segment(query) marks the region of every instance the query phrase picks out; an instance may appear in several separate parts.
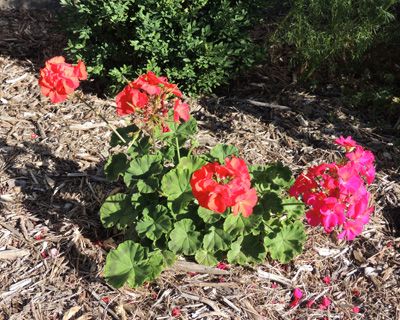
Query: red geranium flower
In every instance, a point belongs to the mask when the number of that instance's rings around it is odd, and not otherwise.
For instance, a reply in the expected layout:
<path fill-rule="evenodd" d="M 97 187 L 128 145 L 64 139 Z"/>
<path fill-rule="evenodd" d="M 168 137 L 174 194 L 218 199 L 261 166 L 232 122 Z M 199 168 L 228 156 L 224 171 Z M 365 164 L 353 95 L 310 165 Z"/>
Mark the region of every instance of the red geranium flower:
<path fill-rule="evenodd" d="M 79 87 L 79 80 L 87 80 L 87 75 L 86 68 L 83 62 L 79 60 L 78 65 L 74 66 L 65 62 L 65 58 L 60 55 L 49 60 L 45 63 L 45 67 L 40 70 L 39 84 L 43 95 L 49 97 L 54 104 L 66 100 L 67 96 L 72 93 Z"/>
<path fill-rule="evenodd" d="M 130 85 L 127 85 L 116 97 L 117 111 L 117 115 L 122 116 L 127 115 L 133 113 L 137 108 L 142 109 L 147 105 L 148 101 L 148 96 L 144 93 L 139 90 L 134 88 Z"/>
<path fill-rule="evenodd" d="M 174 105 L 174 120 L 176 123 L 180 123 L 180 119 L 181 119 L 186 122 L 190 119 L 189 107 L 187 103 L 183 103 L 180 99 L 176 99 Z"/>
<path fill-rule="evenodd" d="M 128 84 L 116 97 L 117 113 L 120 116 L 128 115 L 136 112 L 141 121 L 150 125 L 150 127 L 157 127 L 161 128 L 162 132 L 169 132 L 170 128 L 167 124 L 169 115 L 169 111 L 173 106 L 173 119 L 176 123 L 180 123 L 180 120 L 188 121 L 190 117 L 189 109 L 189 105 L 181 100 L 182 94 L 175 84 L 169 83 L 167 77 L 158 77 L 155 73 L 148 71 L 147 73 L 140 76 L 136 79 Z"/>
<path fill-rule="evenodd" d="M 224 213 L 228 207 L 232 207 L 234 216 L 240 213 L 246 218 L 251 215 L 258 199 L 255 189 L 251 189 L 250 176 L 246 165 L 243 159 L 232 157 L 231 159 L 227 158 L 224 165 L 217 163 L 209 163 L 198 170 L 193 174 L 190 182 L 193 194 L 201 206 L 218 213 Z"/>

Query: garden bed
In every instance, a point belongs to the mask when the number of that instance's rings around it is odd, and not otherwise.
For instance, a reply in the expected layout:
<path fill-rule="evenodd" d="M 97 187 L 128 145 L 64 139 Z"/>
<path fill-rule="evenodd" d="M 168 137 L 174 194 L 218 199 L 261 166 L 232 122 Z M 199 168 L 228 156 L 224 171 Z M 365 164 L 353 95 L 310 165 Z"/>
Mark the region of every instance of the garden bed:
<path fill-rule="evenodd" d="M 297 174 L 306 166 L 334 160 L 339 154 L 332 140 L 340 135 L 352 135 L 360 144 L 373 151 L 377 158 L 377 178 L 373 185 L 376 209 L 371 221 L 361 236 L 351 243 L 338 242 L 314 228 L 307 228 L 308 239 L 303 253 L 287 266 L 267 261 L 262 265 L 252 268 L 232 267 L 224 273 L 218 269 L 193 271 L 193 267 L 182 262 L 162 274 L 158 280 L 135 290 L 125 288 L 116 290 L 106 284 L 102 276 L 106 252 L 116 245 L 99 221 L 98 210 L 107 195 L 122 186 L 108 183 L 103 176 L 102 167 L 109 153 L 108 143 L 111 133 L 95 114 L 76 99 L 55 106 L 41 96 L 37 85 L 38 71 L 46 58 L 62 53 L 63 38 L 54 31 L 54 18 L 49 13 L 5 11 L 0 14 L 0 248 L 13 251 L 0 251 L 0 319 L 169 319 L 179 309 L 183 319 L 282 319 L 286 318 L 311 319 L 399 319 L 400 268 L 400 183 L 399 136 L 387 134 L 368 124 L 362 115 L 344 106 L 338 97 L 315 96 L 290 86 L 273 97 L 267 89 L 275 79 L 268 68 L 260 69 L 258 79 L 270 79 L 250 84 L 239 97 L 211 97 L 192 102 L 192 113 L 201 127 L 198 136 L 201 143 L 210 148 L 219 142 L 236 144 L 244 158 L 251 163 L 281 161 Z M 302 304 L 294 309 L 288 307 L 294 287 L 303 289 L 305 301 L 327 296 L 333 301 L 329 309 L 307 308 Z M 125 124 L 116 116 L 113 99 L 101 99 L 87 92 L 86 97 L 99 112 L 116 126 Z M 323 281 L 325 275 L 331 277 L 330 285 Z M 354 313 L 353 306 L 360 307 L 360 313 Z"/>

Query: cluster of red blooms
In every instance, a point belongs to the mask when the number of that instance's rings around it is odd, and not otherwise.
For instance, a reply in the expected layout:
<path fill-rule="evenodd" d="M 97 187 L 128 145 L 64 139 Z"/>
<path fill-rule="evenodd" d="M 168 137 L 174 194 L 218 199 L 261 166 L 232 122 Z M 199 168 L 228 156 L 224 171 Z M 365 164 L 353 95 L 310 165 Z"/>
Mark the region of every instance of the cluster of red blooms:
<path fill-rule="evenodd" d="M 171 131 L 165 121 L 168 115 L 170 104 L 173 103 L 174 119 L 175 123 L 180 123 L 180 118 L 184 121 L 188 121 L 190 116 L 189 111 L 189 105 L 181 101 L 182 94 L 175 84 L 169 83 L 166 77 L 157 77 L 153 72 L 149 71 L 145 74 L 140 76 L 135 80 L 131 82 L 116 96 L 117 112 L 120 116 L 128 115 L 134 113 L 139 114 L 144 122 L 151 122 L 157 125 L 161 125 L 163 132 Z"/>
<path fill-rule="evenodd" d="M 43 95 L 49 97 L 54 104 L 66 100 L 68 95 L 74 92 L 79 86 L 79 80 L 87 80 L 87 75 L 86 68 L 83 62 L 79 61 L 77 65 L 66 63 L 64 57 L 60 56 L 57 56 L 45 62 L 45 67 L 40 70 L 39 84 Z"/>
<path fill-rule="evenodd" d="M 338 236 L 341 239 L 352 240 L 361 233 L 365 224 L 368 223 L 370 215 L 373 211 L 375 207 L 369 206 L 370 194 L 367 190 L 366 186 L 372 183 L 375 177 L 374 156 L 372 152 L 365 150 L 360 146 L 350 137 L 344 138 L 342 136 L 334 141 L 338 144 L 346 149 L 346 159 L 340 163 L 326 163 L 312 167 L 298 177 L 294 184 L 289 191 L 292 196 L 297 197 L 301 196 L 304 202 L 311 207 L 306 213 L 306 218 L 309 224 L 313 226 L 322 225 L 327 233 L 332 232 L 336 227 L 340 232 Z"/>
<path fill-rule="evenodd" d="M 225 159 L 225 166 L 216 162 L 207 164 L 193 174 L 190 182 L 193 194 L 201 206 L 218 213 L 224 213 L 228 207 L 231 207 L 234 215 L 241 213 L 244 217 L 249 217 L 252 213 L 255 206 L 258 200 L 255 188 L 251 188 L 250 177 L 245 161 L 239 158 L 233 157 Z"/>
<path fill-rule="evenodd" d="M 173 105 L 173 118 L 176 123 L 180 123 L 180 120 L 188 121 L 190 117 L 188 104 L 181 101 L 182 94 L 175 84 L 169 83 L 166 77 L 157 77 L 153 72 L 149 71 L 128 84 L 116 97 L 117 113 L 120 116 L 128 115 L 134 113 L 138 114 L 144 122 L 151 122 L 156 125 L 160 125 L 164 133 L 170 131 L 166 121 L 170 105 Z M 45 62 L 45 67 L 40 70 L 39 84 L 43 95 L 50 98 L 53 103 L 61 102 L 67 99 L 68 95 L 74 92 L 79 86 L 79 81 L 88 79 L 85 64 L 80 60 L 76 66 L 65 62 L 65 58 L 61 56 L 56 56 Z"/>

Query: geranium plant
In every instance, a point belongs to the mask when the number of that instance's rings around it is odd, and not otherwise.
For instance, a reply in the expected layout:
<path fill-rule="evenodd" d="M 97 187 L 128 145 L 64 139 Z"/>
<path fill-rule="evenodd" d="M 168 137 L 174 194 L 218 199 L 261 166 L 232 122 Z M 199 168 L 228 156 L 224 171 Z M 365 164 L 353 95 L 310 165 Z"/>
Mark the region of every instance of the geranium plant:
<path fill-rule="evenodd" d="M 115 133 L 111 140 L 111 147 L 122 146 L 122 151 L 110 157 L 105 167 L 105 175 L 112 181 L 122 179 L 126 187 L 125 192 L 114 194 L 108 197 L 100 210 L 100 217 L 104 226 L 122 231 L 125 239 L 118 247 L 110 252 L 107 258 L 104 275 L 111 284 L 118 287 L 127 282 L 132 287 L 153 279 L 179 255 L 191 256 L 199 263 L 215 267 L 221 260 L 239 264 L 262 263 L 269 253 L 271 257 L 285 263 L 301 252 L 305 236 L 304 227 L 300 220 L 303 214 L 303 204 L 286 193 L 294 180 L 289 169 L 280 164 L 249 166 L 238 155 L 238 151 L 234 146 L 217 145 L 207 153 L 197 154 L 195 135 L 197 130 L 196 120 L 189 115 L 189 106 L 181 100 L 182 94 L 175 85 L 168 83 L 167 79 L 148 72 L 130 83 L 116 96 L 117 113 L 121 115 L 133 115 L 129 126 L 117 130 L 126 142 L 122 142 Z"/>
<path fill-rule="evenodd" d="M 111 194 L 100 208 L 100 219 L 105 227 L 118 230 L 119 245 L 108 254 L 104 271 L 104 275 L 108 282 L 118 288 L 125 284 L 134 287 L 156 278 L 165 267 L 172 265 L 178 255 L 184 255 L 202 264 L 212 266 L 220 265 L 222 261 L 244 265 L 264 262 L 267 256 L 286 264 L 301 252 L 306 237 L 302 221 L 305 205 L 296 198 L 302 198 L 311 208 L 307 213 L 307 219 L 312 226 L 322 224 L 329 233 L 336 226 L 343 226 L 342 237 L 350 239 L 358 233 L 350 224 L 364 224 L 372 208 L 368 206 L 369 196 L 363 185 L 372 181 L 374 172 L 372 168 L 373 156 L 350 140 L 342 139 L 337 142 L 348 149 L 347 162 L 340 164 L 326 164 L 310 169 L 295 181 L 289 169 L 281 164 L 248 165 L 239 155 L 237 147 L 219 144 L 207 152 L 200 153 L 196 139 L 197 125 L 180 90 L 165 77 L 160 77 L 149 71 L 128 84 L 116 97 L 117 115 L 126 117 L 128 124 L 125 128 L 113 129 L 110 145 L 115 151 L 105 164 L 105 175 L 111 181 L 122 180 L 125 186 L 123 192 Z M 54 102 L 64 101 L 79 85 L 79 80 L 87 79 L 83 61 L 74 66 L 65 63 L 63 57 L 56 57 L 47 62 L 39 80 L 42 92 Z"/>

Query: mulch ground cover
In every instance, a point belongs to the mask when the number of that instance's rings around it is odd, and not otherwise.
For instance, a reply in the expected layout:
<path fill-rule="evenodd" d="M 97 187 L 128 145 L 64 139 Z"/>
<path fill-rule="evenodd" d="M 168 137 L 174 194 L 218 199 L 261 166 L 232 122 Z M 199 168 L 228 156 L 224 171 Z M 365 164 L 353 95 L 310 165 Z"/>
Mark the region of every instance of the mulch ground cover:
<path fill-rule="evenodd" d="M 352 135 L 360 144 L 373 151 L 377 159 L 377 178 L 372 187 L 376 210 L 362 234 L 354 242 L 341 242 L 315 228 L 307 228 L 308 239 L 303 253 L 290 264 L 284 265 L 268 260 L 262 265 L 247 268 L 232 266 L 229 270 L 207 269 L 183 260 L 162 274 L 158 280 L 135 290 L 127 288 L 116 290 L 105 283 L 102 272 L 107 251 L 115 245 L 110 233 L 101 226 L 97 210 L 108 195 L 122 186 L 105 181 L 102 167 L 110 152 L 108 144 L 111 132 L 94 113 L 78 100 L 70 100 L 55 106 L 41 96 L 37 83 L 39 69 L 47 58 L 62 53 L 64 38 L 54 31 L 55 18 L 52 14 L 41 12 L 0 11 L 0 319 L 61 319 L 65 320 L 110 319 L 400 319 L 400 159 L 399 136 L 371 126 L 361 113 L 344 106 L 339 97 L 315 96 L 292 86 L 283 87 L 279 94 L 269 95 L 268 87 L 274 82 L 285 82 L 287 77 L 267 67 L 258 69 L 256 76 L 239 95 L 205 97 L 192 103 L 192 114 L 200 123 L 199 142 L 209 148 L 220 142 L 235 144 L 248 163 L 282 162 L 298 174 L 307 166 L 337 159 L 340 153 L 332 140 L 340 135 Z M 84 97 L 105 117 L 117 127 L 125 123 L 116 116 L 113 99 L 101 99 L 87 92 Z M 304 292 L 304 302 L 294 308 L 289 307 L 292 292 L 296 286 Z M 324 311 L 318 307 L 324 295 L 333 303 Z M 310 309 L 305 304 L 310 300 L 317 301 Z"/>

